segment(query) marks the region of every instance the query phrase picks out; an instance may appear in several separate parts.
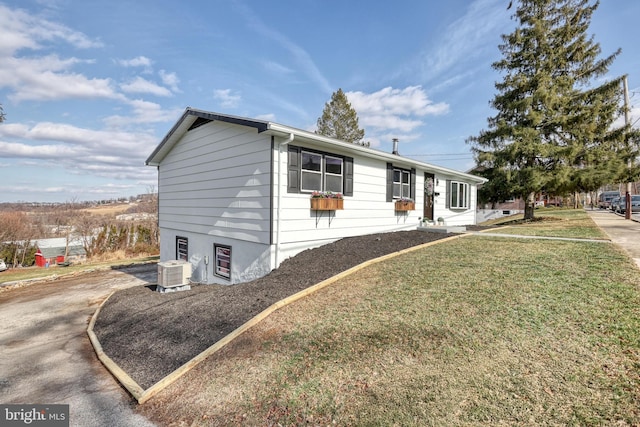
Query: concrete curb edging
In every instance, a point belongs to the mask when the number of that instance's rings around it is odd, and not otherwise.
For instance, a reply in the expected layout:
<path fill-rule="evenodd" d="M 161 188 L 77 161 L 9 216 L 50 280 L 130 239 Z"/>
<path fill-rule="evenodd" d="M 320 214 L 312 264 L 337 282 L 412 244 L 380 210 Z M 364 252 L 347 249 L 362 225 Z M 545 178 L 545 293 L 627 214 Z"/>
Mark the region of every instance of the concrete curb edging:
<path fill-rule="evenodd" d="M 90 320 L 87 331 L 89 338 L 98 358 L 111 373 L 139 403 L 143 404 L 155 395 L 167 387 L 207 358 L 217 352 L 236 338 L 277 310 L 326 287 L 341 279 L 350 275 L 366 267 L 410 252 L 470 235 L 472 234 L 460 234 L 409 248 L 366 261 L 327 279 L 294 294 L 273 304 L 249 320 L 232 332 L 147 389 L 145 390 L 139 385 L 121 368 L 110 358 L 105 354 L 99 341 L 93 330 L 96 321 L 101 309 L 115 291 L 110 294 L 100 305 Z"/>
<path fill-rule="evenodd" d="M 88 327 L 87 331 L 90 341 L 99 360 L 133 396 L 137 401 L 144 394 L 144 390 L 123 370 L 109 357 L 104 352 L 98 338 L 93 331 L 94 325 L 103 306 L 116 291 L 113 291 L 99 306 L 91 318 Z"/>

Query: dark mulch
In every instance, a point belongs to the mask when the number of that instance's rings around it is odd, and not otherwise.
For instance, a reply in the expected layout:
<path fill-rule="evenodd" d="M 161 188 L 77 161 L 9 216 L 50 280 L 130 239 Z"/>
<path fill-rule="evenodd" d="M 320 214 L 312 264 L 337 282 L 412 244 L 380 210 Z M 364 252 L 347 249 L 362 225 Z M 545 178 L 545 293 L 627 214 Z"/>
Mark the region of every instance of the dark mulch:
<path fill-rule="evenodd" d="M 282 263 L 279 268 L 264 277 L 251 282 L 231 286 L 213 285 L 194 285 L 190 291 L 161 294 L 155 291 L 153 286 L 141 286 L 119 291 L 112 296 L 103 307 L 95 324 L 94 330 L 105 352 L 145 390 L 274 303 L 365 261 L 407 248 L 448 237 L 445 233 L 419 231 L 415 230 L 376 234 L 342 239 L 315 249 L 306 250 Z"/>

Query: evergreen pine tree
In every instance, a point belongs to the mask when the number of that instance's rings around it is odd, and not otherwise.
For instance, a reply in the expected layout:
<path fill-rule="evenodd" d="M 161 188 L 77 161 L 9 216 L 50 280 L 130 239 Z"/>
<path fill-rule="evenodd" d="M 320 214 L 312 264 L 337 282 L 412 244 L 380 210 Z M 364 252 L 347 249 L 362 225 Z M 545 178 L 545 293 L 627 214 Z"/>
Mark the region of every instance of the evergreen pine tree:
<path fill-rule="evenodd" d="M 520 24 L 512 34 L 502 36 L 504 42 L 499 47 L 503 57 L 493 64 L 494 69 L 505 73 L 503 81 L 496 83 L 497 94 L 490 104 L 499 112 L 488 120 L 488 130 L 482 130 L 478 136 L 469 138 L 479 161 L 485 160 L 484 169 L 498 168 L 501 172 L 492 175 L 504 177 L 512 194 L 526 199 L 525 219 L 533 218 L 535 195 L 543 191 L 555 195 L 596 187 L 616 177 L 623 165 L 625 129 L 612 129 L 613 122 L 620 114 L 621 77 L 596 87 L 590 86 L 596 78 L 603 76 L 621 50 L 599 60 L 600 46 L 587 33 L 591 18 L 598 5 L 588 0 L 521 0 L 514 17 Z"/>
<path fill-rule="evenodd" d="M 321 135 L 330 137 L 353 143 L 361 143 L 364 137 L 365 131 L 359 128 L 357 114 L 354 108 L 352 107 L 342 89 L 337 89 L 339 90 L 333 93 L 330 101 L 326 103 L 322 115 L 317 121 L 317 128 L 316 133 Z"/>

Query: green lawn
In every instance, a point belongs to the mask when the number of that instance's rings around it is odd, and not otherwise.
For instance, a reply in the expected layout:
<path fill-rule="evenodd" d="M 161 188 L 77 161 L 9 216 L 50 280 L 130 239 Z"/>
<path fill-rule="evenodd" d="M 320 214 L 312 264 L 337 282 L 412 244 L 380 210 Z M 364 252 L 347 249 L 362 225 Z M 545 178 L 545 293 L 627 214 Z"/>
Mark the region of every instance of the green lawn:
<path fill-rule="evenodd" d="M 305 299 L 280 310 L 202 364 L 139 409 L 148 416 L 166 425 L 278 425 L 439 426 L 640 425 L 640 312 L 639 271 L 625 253 L 609 243 L 503 238 L 475 235 L 432 246 L 368 267 Z M 565 228 L 558 228 L 555 220 L 513 227 L 519 235 L 534 229 L 542 235 L 593 237 L 600 233 L 583 211 L 556 211 Z"/>
<path fill-rule="evenodd" d="M 492 222 L 493 225 L 502 225 L 503 227 L 493 231 L 504 234 L 515 234 L 535 236 L 598 239 L 604 239 L 606 237 L 601 230 L 593 225 L 593 223 L 583 210 L 564 209 L 552 208 L 540 208 L 535 211 L 534 221 L 522 222 L 522 215 L 509 217 L 508 219 L 499 219 Z"/>

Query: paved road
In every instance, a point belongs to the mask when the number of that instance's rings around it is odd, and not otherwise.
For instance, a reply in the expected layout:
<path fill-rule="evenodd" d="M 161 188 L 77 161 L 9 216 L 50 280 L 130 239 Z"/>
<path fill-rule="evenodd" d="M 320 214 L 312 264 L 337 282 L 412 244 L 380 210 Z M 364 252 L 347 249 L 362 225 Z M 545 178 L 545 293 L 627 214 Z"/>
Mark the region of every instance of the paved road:
<path fill-rule="evenodd" d="M 157 272 L 155 263 L 119 271 L 109 270 L 36 284 L 0 293 L 0 392 L 0 403 L 49 404 L 70 404 L 70 425 L 79 427 L 130 426 L 155 426 L 150 421 L 134 412 L 135 401 L 128 394 L 102 366 L 95 355 L 86 332 L 89 319 L 99 305 L 113 290 L 156 282 Z"/>

